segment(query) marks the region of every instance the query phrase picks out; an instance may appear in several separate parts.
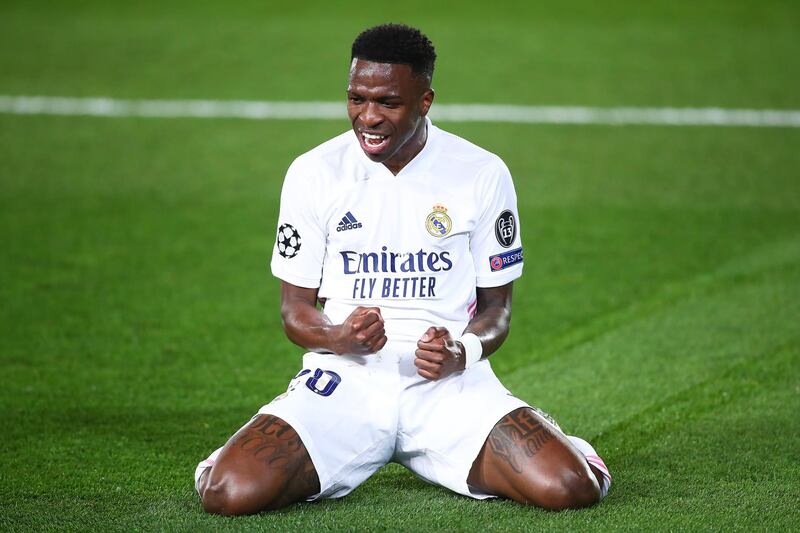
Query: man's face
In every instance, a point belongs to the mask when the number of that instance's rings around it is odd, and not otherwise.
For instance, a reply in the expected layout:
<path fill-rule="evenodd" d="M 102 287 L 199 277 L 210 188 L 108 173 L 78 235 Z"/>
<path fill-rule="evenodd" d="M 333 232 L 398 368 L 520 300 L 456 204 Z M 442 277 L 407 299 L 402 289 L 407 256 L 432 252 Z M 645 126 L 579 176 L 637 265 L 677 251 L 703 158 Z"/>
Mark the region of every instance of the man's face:
<path fill-rule="evenodd" d="M 383 163 L 395 174 L 420 151 L 425 142 L 426 135 L 424 118 L 433 100 L 433 93 L 423 76 L 414 77 L 410 65 L 400 64 L 377 63 L 354 58 L 350 70 L 348 89 L 348 114 L 362 149 L 372 161 Z"/>

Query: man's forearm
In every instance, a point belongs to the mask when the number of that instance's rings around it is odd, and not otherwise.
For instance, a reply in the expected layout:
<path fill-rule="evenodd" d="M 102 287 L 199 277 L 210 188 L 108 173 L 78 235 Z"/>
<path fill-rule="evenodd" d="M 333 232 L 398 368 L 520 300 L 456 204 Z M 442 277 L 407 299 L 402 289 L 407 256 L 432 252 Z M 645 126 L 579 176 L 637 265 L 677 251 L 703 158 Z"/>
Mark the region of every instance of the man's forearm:
<path fill-rule="evenodd" d="M 508 336 L 511 318 L 512 283 L 494 288 L 478 288 L 478 298 L 476 315 L 470 321 L 463 333 L 472 333 L 478 337 L 482 346 L 482 358 L 487 357 L 498 349 Z"/>
<path fill-rule="evenodd" d="M 292 342 L 311 351 L 341 354 L 366 355 L 381 350 L 387 341 L 383 319 L 378 307 L 356 307 L 342 324 L 332 324 L 328 317 L 316 307 L 318 290 L 298 287 L 283 281 L 281 292 L 281 314 L 286 335 Z"/>
<path fill-rule="evenodd" d="M 336 352 L 332 344 L 332 329 L 336 327 L 330 321 L 327 316 L 314 306 L 299 302 L 282 306 L 282 313 L 283 327 L 288 339 L 294 343 L 308 350 L 318 352 Z"/>

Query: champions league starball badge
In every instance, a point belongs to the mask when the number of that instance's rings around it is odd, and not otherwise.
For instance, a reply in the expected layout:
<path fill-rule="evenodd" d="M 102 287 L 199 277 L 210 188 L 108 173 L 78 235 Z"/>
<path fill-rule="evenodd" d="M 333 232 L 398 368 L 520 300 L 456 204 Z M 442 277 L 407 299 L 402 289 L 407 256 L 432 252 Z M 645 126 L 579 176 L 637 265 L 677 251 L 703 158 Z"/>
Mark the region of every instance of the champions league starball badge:
<path fill-rule="evenodd" d="M 277 234 L 277 247 L 280 255 L 285 258 L 290 259 L 296 256 L 300 249 L 301 245 L 301 239 L 299 234 L 293 226 L 289 224 L 282 224 L 279 228 Z"/>
<path fill-rule="evenodd" d="M 426 230 L 433 236 L 439 238 L 447 236 L 450 232 L 452 228 L 452 221 L 447 214 L 447 208 L 438 204 L 433 206 L 433 210 L 426 218 Z"/>

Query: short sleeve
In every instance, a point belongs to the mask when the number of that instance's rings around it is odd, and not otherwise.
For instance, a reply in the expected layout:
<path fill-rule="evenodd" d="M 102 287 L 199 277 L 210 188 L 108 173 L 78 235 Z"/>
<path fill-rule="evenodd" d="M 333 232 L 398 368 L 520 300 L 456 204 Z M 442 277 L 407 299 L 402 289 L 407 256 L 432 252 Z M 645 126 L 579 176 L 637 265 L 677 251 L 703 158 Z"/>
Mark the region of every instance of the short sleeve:
<path fill-rule="evenodd" d="M 505 165 L 499 159 L 482 172 L 481 179 L 476 189 L 480 215 L 475 228 L 470 238 L 470 248 L 476 273 L 476 286 L 481 287 L 494 287 L 506 284 L 521 276 L 523 263 L 523 254 L 516 194 L 510 173 Z"/>
<path fill-rule="evenodd" d="M 295 160 L 289 168 L 286 175 L 281 193 L 280 210 L 271 260 L 271 268 L 273 275 L 291 284 L 306 288 L 318 288 L 321 282 L 322 270 L 325 253 L 326 233 L 324 224 L 320 221 L 319 210 L 320 191 L 316 185 L 318 179 L 308 165 Z"/>

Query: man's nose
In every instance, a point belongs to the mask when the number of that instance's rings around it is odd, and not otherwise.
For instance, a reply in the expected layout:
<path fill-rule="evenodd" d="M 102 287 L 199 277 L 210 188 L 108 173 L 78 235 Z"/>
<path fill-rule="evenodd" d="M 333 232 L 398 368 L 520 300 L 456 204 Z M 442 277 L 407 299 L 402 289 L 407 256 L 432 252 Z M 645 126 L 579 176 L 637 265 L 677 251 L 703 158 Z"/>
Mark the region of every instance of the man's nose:
<path fill-rule="evenodd" d="M 384 120 L 378 103 L 372 102 L 367 102 L 365 105 L 361 114 L 361 119 L 364 124 L 369 127 L 375 126 L 379 124 Z"/>

